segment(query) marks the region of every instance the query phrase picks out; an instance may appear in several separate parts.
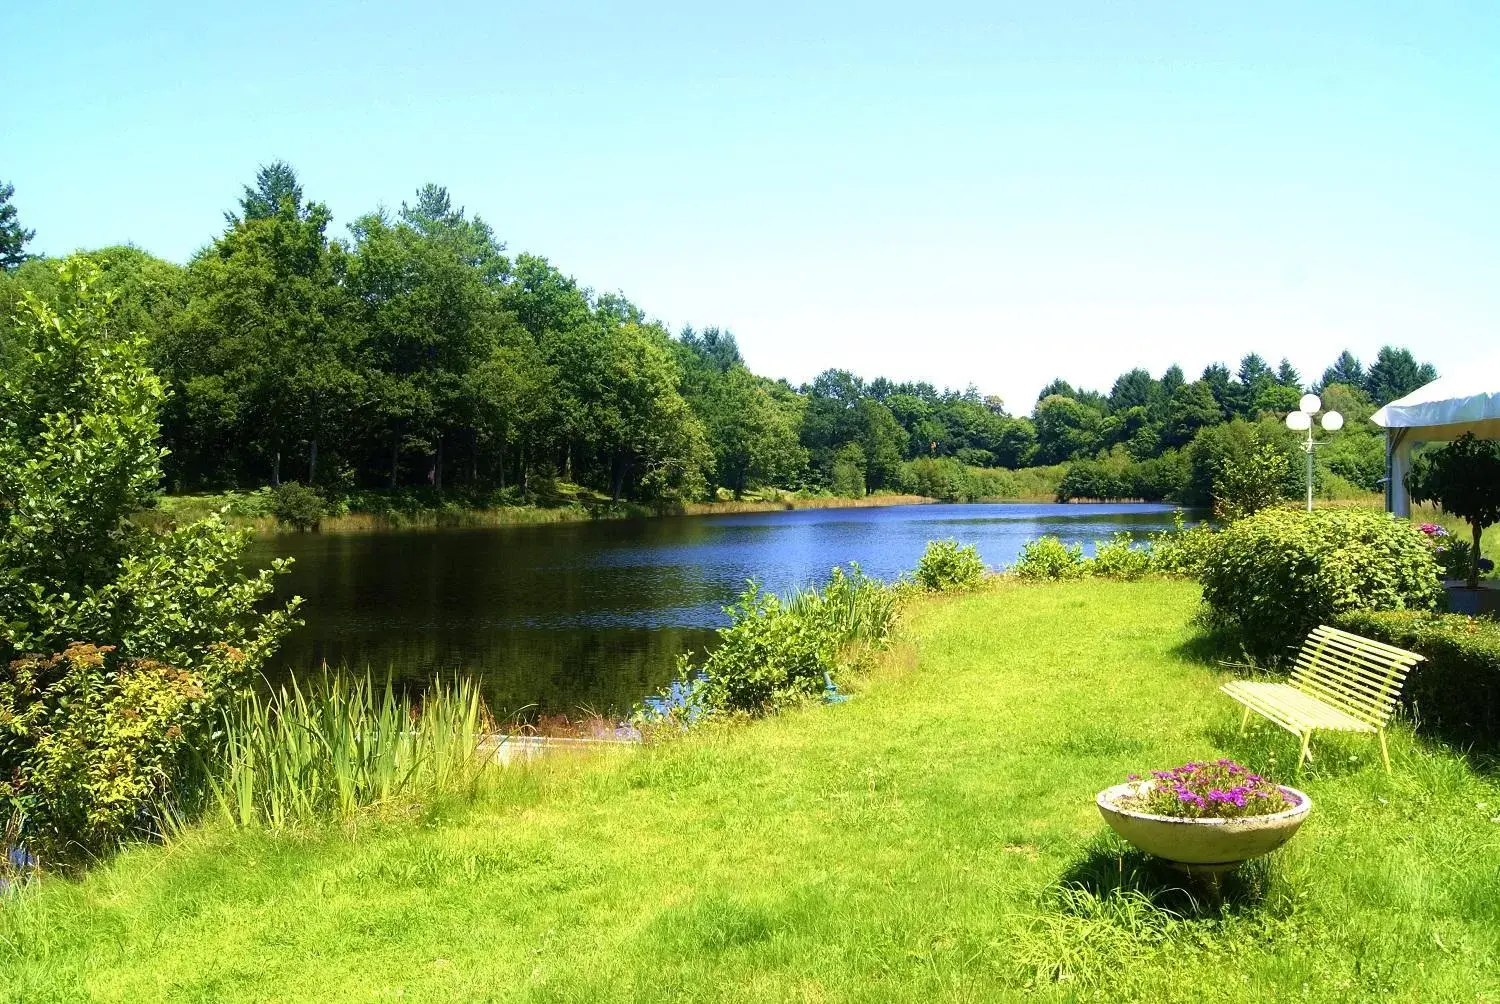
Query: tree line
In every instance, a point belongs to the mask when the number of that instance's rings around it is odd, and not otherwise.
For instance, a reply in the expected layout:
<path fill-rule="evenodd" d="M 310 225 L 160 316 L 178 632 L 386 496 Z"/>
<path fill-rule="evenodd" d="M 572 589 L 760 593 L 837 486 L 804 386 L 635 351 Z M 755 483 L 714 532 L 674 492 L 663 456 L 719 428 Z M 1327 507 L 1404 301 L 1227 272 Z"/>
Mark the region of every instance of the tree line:
<path fill-rule="evenodd" d="M 732 334 L 719 328 L 671 330 L 619 293 L 597 293 L 534 253 L 511 253 L 484 220 L 454 205 L 446 189 L 428 184 L 395 211 L 378 210 L 357 218 L 336 238 L 327 206 L 306 196 L 293 168 L 281 162 L 263 166 L 226 215 L 224 230 L 181 267 L 128 245 L 89 252 L 112 296 L 112 323 L 145 336 L 151 366 L 167 388 L 162 413 L 165 487 L 173 491 L 245 488 L 296 480 L 327 492 L 408 489 L 518 498 L 545 497 L 559 480 L 658 508 L 768 486 L 855 495 L 897 490 L 949 497 L 1014 494 L 1005 470 L 1068 464 L 1059 496 L 1164 498 L 1203 503 L 1216 458 L 1250 444 L 1290 442 L 1277 429 L 1304 389 L 1304 380 L 1285 359 L 1275 369 L 1252 352 L 1233 370 L 1216 363 L 1191 382 L 1176 365 L 1157 377 L 1139 368 L 1121 375 L 1106 394 L 1053 381 L 1026 414 L 1012 415 L 998 397 L 829 369 L 802 387 L 754 374 L 746 366 Z M 1376 407 L 1432 379 L 1436 373 L 1403 349 L 1386 347 L 1367 368 L 1347 351 L 1315 383 L 1349 416 L 1349 426 L 1322 455 L 1326 475 L 1372 489 L 1384 471 L 1378 438 L 1360 422 Z M 0 187 L 0 360 L 21 291 L 57 296 L 53 263 L 27 256 L 9 185 Z"/>

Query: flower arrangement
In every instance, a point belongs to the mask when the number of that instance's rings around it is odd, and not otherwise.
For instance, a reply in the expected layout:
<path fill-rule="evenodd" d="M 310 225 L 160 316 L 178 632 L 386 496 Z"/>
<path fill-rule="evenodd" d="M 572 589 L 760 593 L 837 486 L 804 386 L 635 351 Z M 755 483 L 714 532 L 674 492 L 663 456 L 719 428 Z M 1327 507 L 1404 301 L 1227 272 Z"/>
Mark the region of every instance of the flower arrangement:
<path fill-rule="evenodd" d="M 1150 778 L 1144 780 L 1138 775 L 1129 775 L 1129 781 L 1137 782 L 1136 793 L 1120 800 L 1120 807 L 1153 815 L 1186 818 L 1234 818 L 1274 814 L 1294 807 L 1301 803 L 1285 790 L 1230 759 L 1219 759 L 1210 763 L 1192 762 L 1167 770 L 1152 771 Z"/>
<path fill-rule="evenodd" d="M 1454 538 L 1444 527 L 1431 523 L 1421 523 L 1418 528 L 1432 546 L 1434 555 L 1448 578 L 1467 578 L 1470 571 L 1470 564 L 1473 559 L 1473 547 L 1468 542 Z M 1477 562 L 1479 574 L 1489 574 L 1495 566 L 1490 559 L 1481 557 Z"/>

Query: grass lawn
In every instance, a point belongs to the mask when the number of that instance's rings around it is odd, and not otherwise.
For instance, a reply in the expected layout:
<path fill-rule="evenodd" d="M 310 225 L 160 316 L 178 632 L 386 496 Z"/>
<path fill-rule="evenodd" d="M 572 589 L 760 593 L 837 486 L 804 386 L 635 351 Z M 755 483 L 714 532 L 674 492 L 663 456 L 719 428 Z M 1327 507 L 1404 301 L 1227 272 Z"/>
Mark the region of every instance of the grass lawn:
<path fill-rule="evenodd" d="M 1129 772 L 1223 754 L 1276 771 L 1296 754 L 1290 736 L 1265 730 L 1237 737 L 1238 712 L 1215 692 L 1216 673 L 1189 655 L 1197 586 L 1173 582 L 1086 582 L 995 590 L 921 605 L 909 619 L 910 641 L 860 687 L 853 701 L 642 750 L 509 771 L 481 801 L 342 831 L 286 836 L 196 830 L 165 848 L 137 848 L 79 882 L 49 881 L 0 908 L 0 991 L 8 1000 L 632 1001 L 1367 1000 L 1500 1001 L 1500 780 L 1462 758 L 1393 736 L 1394 776 L 1381 772 L 1374 740 L 1314 741 L 1320 764 L 1301 779 L 1316 806 L 1301 834 L 1266 867 L 1226 885 L 1219 904 L 1110 840 L 1091 798 Z"/>

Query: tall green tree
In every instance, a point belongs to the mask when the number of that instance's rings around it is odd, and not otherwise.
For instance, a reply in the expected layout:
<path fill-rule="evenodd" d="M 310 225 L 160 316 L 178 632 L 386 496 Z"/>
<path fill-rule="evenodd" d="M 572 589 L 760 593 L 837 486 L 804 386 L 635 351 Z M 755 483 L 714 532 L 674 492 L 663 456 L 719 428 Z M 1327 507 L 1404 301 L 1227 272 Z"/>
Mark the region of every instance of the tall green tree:
<path fill-rule="evenodd" d="M 28 257 L 25 252 L 25 246 L 34 236 L 35 231 L 23 228 L 20 224 L 17 209 L 11 202 L 14 192 L 14 185 L 8 182 L 0 182 L 0 270 L 12 271 L 19 267 Z"/>
<path fill-rule="evenodd" d="M 207 464 L 225 444 L 242 444 L 255 469 L 279 484 L 285 459 L 303 458 L 308 483 L 318 481 L 320 454 L 343 438 L 364 392 L 357 357 L 360 330 L 351 323 L 351 305 L 343 285 L 347 256 L 325 236 L 331 215 L 322 203 L 302 204 L 286 194 L 269 216 L 250 212 L 258 204 L 247 194 L 244 215 L 190 264 L 186 281 L 187 305 L 174 329 L 168 355 L 176 364 L 170 375 L 197 438 L 186 443 Z"/>
<path fill-rule="evenodd" d="M 1332 366 L 1325 369 L 1318 387 L 1336 384 L 1357 387 L 1365 387 L 1366 375 L 1363 365 L 1350 351 L 1344 350 Z"/>
<path fill-rule="evenodd" d="M 1385 346 L 1380 350 L 1376 362 L 1371 365 L 1365 376 L 1364 389 L 1377 406 L 1381 406 L 1406 395 L 1437 378 L 1437 372 L 1431 364 L 1419 364 L 1408 349 Z"/>

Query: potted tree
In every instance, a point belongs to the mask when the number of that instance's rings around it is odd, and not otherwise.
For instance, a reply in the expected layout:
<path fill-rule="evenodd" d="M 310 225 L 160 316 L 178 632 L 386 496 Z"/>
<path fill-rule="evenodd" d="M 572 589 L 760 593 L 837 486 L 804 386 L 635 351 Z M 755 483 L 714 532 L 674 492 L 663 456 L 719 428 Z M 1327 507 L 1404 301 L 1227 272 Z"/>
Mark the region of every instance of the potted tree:
<path fill-rule="evenodd" d="M 1481 557 L 1481 540 L 1484 529 L 1500 521 L 1500 443 L 1476 439 L 1471 432 L 1446 446 L 1417 457 L 1407 478 L 1407 488 L 1414 502 L 1435 502 L 1445 512 L 1466 520 L 1471 526 L 1472 545 L 1466 578 L 1467 590 L 1478 591 Z M 1471 611 L 1479 610 L 1478 594 L 1471 593 Z"/>
<path fill-rule="evenodd" d="M 1222 759 L 1209 763 L 1193 762 L 1168 770 L 1153 771 L 1148 779 L 1133 775 L 1124 783 L 1101 791 L 1095 799 L 1105 821 L 1121 836 L 1141 850 L 1161 858 L 1187 872 L 1217 874 L 1234 868 L 1245 861 L 1272 852 L 1292 837 L 1311 811 L 1312 803 L 1306 793 L 1268 781 L 1232 760 Z"/>

